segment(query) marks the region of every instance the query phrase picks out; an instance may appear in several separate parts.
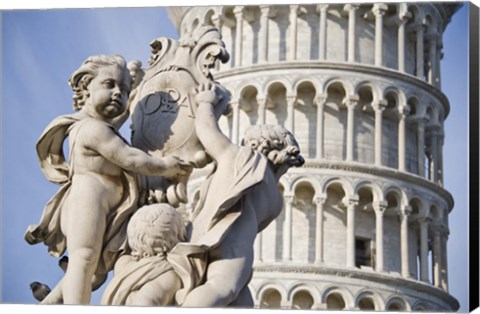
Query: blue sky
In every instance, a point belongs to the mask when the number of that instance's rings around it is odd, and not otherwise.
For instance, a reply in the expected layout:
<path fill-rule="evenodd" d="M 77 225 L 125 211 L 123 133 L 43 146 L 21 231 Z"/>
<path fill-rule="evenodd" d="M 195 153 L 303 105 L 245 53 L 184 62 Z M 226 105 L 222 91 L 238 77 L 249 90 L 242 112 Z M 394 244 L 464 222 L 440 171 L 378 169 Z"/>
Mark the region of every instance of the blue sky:
<path fill-rule="evenodd" d="M 2 242 L 1 303 L 35 303 L 29 288 L 30 281 L 45 282 L 52 287 L 63 275 L 54 258 L 49 256 L 44 245 L 29 246 L 22 238 L 28 224 L 37 223 L 46 201 L 58 191 L 58 186 L 50 183 L 42 176 L 36 157 L 35 144 L 46 125 L 56 116 L 72 112 L 72 92 L 66 81 L 71 74 L 89 55 L 119 53 L 128 60 L 137 59 L 146 64 L 150 55 L 149 42 L 157 37 L 178 37 L 163 8 L 132 8 L 128 9 L 68 9 L 4 11 L 2 19 L 3 93 L 1 101 L 2 149 L 2 222 Z M 445 124 L 444 166 L 446 188 L 454 195 L 455 207 L 450 217 L 450 236 L 448 246 L 449 285 L 450 291 L 460 302 L 462 311 L 466 311 L 468 307 L 468 151 L 468 63 L 468 9 L 465 5 L 453 18 L 444 35 L 444 58 L 441 65 L 443 91 L 450 100 L 451 110 Z M 92 302 L 98 302 L 100 293 L 95 293 Z"/>

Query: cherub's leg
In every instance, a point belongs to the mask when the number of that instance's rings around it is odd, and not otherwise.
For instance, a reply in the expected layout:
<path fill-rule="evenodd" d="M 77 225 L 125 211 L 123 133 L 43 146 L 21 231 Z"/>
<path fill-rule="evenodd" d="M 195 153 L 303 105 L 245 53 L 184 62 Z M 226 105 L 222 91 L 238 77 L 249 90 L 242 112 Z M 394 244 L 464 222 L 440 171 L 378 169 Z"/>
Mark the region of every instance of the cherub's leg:
<path fill-rule="evenodd" d="M 98 204 L 88 204 L 88 201 L 83 200 L 82 204 L 66 209 L 68 216 L 62 224 L 62 229 L 66 228 L 67 247 L 69 254 L 69 264 L 63 280 L 63 299 L 65 304 L 89 304 L 92 291 L 92 279 L 99 261 L 103 238 L 106 226 L 106 218 L 103 210 L 98 208 Z"/>
<path fill-rule="evenodd" d="M 187 296 L 182 306 L 187 307 L 203 307 L 226 306 L 235 300 L 243 288 L 248 285 L 252 275 L 253 255 L 253 244 L 257 230 L 254 217 L 245 213 L 231 228 L 221 244 L 210 253 L 210 257 L 212 261 L 208 266 L 206 283 L 192 290 Z"/>
<path fill-rule="evenodd" d="M 202 285 L 191 291 L 187 296 L 182 306 L 187 307 L 221 307 L 226 306 L 237 298 L 242 288 L 248 281 L 251 276 L 251 259 L 237 258 L 239 259 L 230 259 L 220 260 L 213 262 L 208 266 L 207 281 Z"/>
<path fill-rule="evenodd" d="M 57 284 L 53 290 L 46 296 L 44 300 L 42 300 L 41 304 L 62 304 L 63 302 L 63 293 L 62 289 L 63 281 L 63 277 Z"/>
<path fill-rule="evenodd" d="M 63 291 L 62 287 L 63 283 L 63 277 L 41 303 L 42 304 L 63 304 Z M 98 275 L 100 274 L 95 274 L 92 279 L 92 291 L 94 291 L 98 289 L 106 280 L 108 275 L 106 274 Z"/>

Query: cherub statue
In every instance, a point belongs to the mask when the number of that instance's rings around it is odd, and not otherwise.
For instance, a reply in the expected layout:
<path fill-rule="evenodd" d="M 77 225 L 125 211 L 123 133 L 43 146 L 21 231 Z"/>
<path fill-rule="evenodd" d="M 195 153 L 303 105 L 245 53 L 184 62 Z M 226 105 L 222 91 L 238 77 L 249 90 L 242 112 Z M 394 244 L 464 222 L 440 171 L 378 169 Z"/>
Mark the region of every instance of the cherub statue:
<path fill-rule="evenodd" d="M 69 261 L 67 271 L 62 279 L 42 303 L 57 303 L 62 300 L 67 304 L 86 304 L 90 302 L 92 287 L 97 288 L 103 283 L 117 258 L 126 247 L 126 228 L 128 220 L 137 208 L 138 193 L 135 175 L 154 175 L 172 178 L 187 174 L 190 168 L 175 157 L 153 158 L 141 150 L 131 147 L 120 135 L 114 125 L 117 119 L 125 113 L 129 94 L 131 89 L 131 78 L 124 59 L 120 56 L 97 55 L 89 58 L 73 73 L 69 80 L 74 93 L 74 108 L 78 113 L 61 116 L 53 120 L 41 136 L 37 144 L 37 151 L 42 171 L 49 180 L 62 185 L 59 191 L 46 205 L 39 224 L 30 226 L 25 235 L 25 240 L 31 244 L 42 242 L 48 246 L 50 254 L 59 257 L 68 249 Z M 69 140 L 69 163 L 66 162 L 62 147 L 67 136 Z"/>
<path fill-rule="evenodd" d="M 254 126 L 247 130 L 242 146 L 234 145 L 219 129 L 217 121 L 219 117 L 227 108 L 226 103 L 216 96 L 214 83 L 200 85 L 196 91 L 197 108 L 195 122 L 196 132 L 207 153 L 214 161 L 216 167 L 202 186 L 198 203 L 194 209 L 190 234 L 190 243 L 180 243 L 174 248 L 169 256 L 169 260 L 182 278 L 184 288 L 179 290 L 176 296 L 178 303 L 185 307 L 253 306 L 253 300 L 247 286 L 252 276 L 253 254 L 253 245 L 256 235 L 265 228 L 278 216 L 282 209 L 282 196 L 278 188 L 279 179 L 290 167 L 303 165 L 304 159 L 300 154 L 299 147 L 293 135 L 281 126 L 262 125 Z"/>
<path fill-rule="evenodd" d="M 143 78 L 145 74 L 143 70 L 142 69 L 142 63 L 138 60 L 135 60 L 128 62 L 127 67 L 131 76 L 132 82 L 132 89 L 136 88 L 139 85 Z"/>
<path fill-rule="evenodd" d="M 167 260 L 167 253 L 178 243 L 186 241 L 185 227 L 180 215 L 171 205 L 164 203 L 144 206 L 133 215 L 129 222 L 127 230 L 128 244 L 132 253 L 120 257 L 114 267 L 114 275 L 103 295 L 101 303 L 107 305 L 166 306 L 175 304 L 175 292 L 181 288 L 181 280 Z"/>

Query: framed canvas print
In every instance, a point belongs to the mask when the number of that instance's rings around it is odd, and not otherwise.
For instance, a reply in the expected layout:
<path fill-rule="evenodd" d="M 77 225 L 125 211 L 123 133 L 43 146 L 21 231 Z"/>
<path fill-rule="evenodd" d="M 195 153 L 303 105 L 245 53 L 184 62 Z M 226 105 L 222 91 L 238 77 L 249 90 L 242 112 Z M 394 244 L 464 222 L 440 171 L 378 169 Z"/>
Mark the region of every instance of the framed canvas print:
<path fill-rule="evenodd" d="M 1 308 L 37 305 L 102 305 L 101 311 L 140 306 L 171 311 L 193 308 L 361 311 L 434 312 L 470 311 L 478 307 L 478 9 L 471 2 L 298 2 L 292 1 L 176 3 L 139 4 L 71 4 L 65 8 L 52 3 L 2 8 L 0 12 L 1 32 L 2 185 Z M 33 310 L 48 311 L 58 307 L 38 306 Z"/>

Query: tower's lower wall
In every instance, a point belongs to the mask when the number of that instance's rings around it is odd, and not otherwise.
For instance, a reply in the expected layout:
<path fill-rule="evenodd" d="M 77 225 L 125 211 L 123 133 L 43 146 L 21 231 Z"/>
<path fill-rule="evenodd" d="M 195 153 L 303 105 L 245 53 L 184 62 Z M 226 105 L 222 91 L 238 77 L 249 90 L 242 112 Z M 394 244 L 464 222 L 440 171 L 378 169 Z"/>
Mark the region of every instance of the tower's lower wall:
<path fill-rule="evenodd" d="M 305 308 L 320 309 L 372 310 L 383 311 L 387 310 L 404 311 L 453 311 L 458 309 L 458 302 L 446 292 L 423 283 L 416 281 L 402 278 L 398 275 L 388 274 L 381 274 L 363 270 L 351 270 L 318 266 L 257 264 L 250 286 L 255 306 L 259 308 L 266 307 L 292 308 L 297 309 Z"/>

